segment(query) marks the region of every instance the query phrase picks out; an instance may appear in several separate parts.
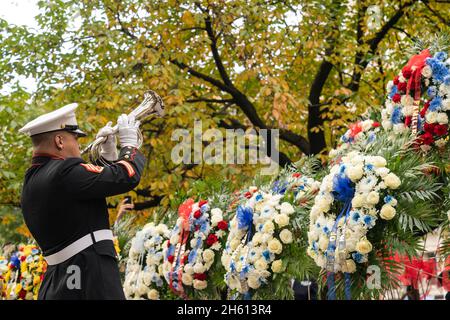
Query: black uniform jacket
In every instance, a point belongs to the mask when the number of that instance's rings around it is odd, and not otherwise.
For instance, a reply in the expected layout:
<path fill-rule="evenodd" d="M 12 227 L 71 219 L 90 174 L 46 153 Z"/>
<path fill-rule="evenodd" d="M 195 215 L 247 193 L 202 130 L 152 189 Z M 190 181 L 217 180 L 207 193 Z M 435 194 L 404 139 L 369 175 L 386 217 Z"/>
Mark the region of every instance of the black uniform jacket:
<path fill-rule="evenodd" d="M 86 163 L 80 158 L 60 158 L 47 154 L 34 154 L 32 161 L 32 165 L 26 172 L 21 202 L 24 219 L 27 226 L 46 256 L 57 252 L 82 237 L 94 231 L 110 228 L 108 211 L 105 198 L 130 191 L 139 184 L 146 158 L 135 148 L 126 147 L 121 149 L 118 160 L 109 166 L 101 167 Z M 39 299 L 124 299 L 113 242 L 108 239 L 98 242 L 62 263 L 48 267 L 39 292 Z M 82 279 L 76 278 L 79 274 Z"/>

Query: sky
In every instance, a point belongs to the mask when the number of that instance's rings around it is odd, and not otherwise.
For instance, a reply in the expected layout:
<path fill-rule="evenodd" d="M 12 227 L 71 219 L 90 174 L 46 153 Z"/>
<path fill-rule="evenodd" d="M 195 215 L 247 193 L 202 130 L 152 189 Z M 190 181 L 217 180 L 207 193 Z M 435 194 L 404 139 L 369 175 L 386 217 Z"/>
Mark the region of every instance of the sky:
<path fill-rule="evenodd" d="M 4 19 L 10 23 L 18 25 L 24 25 L 35 28 L 37 25 L 33 17 L 38 14 L 38 5 L 37 7 L 38 0 L 1 0 L 0 18 Z M 36 82 L 33 78 L 17 77 L 21 84 L 25 87 L 27 91 L 31 92 L 35 90 L 36 86 Z M 6 87 L 0 89 L 0 93 L 6 93 L 10 91 L 10 89 L 7 85 Z"/>

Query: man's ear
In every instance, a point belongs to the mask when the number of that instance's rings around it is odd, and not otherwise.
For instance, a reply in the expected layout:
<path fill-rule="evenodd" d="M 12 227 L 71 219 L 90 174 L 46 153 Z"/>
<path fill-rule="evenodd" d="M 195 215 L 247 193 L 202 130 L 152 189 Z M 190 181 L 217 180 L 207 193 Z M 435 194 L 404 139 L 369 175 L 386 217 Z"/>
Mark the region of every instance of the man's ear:
<path fill-rule="evenodd" d="M 63 136 L 58 134 L 54 136 L 54 141 L 55 145 L 58 150 L 62 150 L 64 148 L 63 137 Z"/>

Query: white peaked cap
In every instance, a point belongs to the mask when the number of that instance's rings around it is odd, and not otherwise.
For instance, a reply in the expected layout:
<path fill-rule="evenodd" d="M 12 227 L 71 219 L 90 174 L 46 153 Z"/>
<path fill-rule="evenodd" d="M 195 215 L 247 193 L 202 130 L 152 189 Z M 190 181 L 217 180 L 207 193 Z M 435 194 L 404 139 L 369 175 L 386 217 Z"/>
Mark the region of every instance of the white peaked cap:
<path fill-rule="evenodd" d="M 78 106 L 77 102 L 62 107 L 56 110 L 42 115 L 26 124 L 26 125 L 19 130 L 19 132 L 32 136 L 43 133 L 47 132 L 63 130 L 75 133 L 81 136 L 87 136 L 83 131 L 79 130 L 78 125 L 76 120 L 75 111 Z"/>

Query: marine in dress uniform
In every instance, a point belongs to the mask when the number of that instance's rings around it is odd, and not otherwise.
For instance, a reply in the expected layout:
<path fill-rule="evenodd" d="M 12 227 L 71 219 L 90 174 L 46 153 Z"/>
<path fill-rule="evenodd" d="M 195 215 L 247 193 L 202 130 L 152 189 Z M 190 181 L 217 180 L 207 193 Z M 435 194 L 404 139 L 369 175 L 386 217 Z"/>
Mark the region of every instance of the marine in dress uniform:
<path fill-rule="evenodd" d="M 145 158 L 137 148 L 137 132 L 139 123 L 122 115 L 118 121 L 121 148 L 118 156 L 115 140 L 110 123 L 99 132 L 98 136 L 104 135 L 107 139 L 101 150 L 103 157 L 110 162 L 110 166 L 103 167 L 87 163 L 80 156 L 77 138 L 85 135 L 78 127 L 75 116 L 76 104 L 71 104 L 35 119 L 22 128 L 21 132 L 29 134 L 34 142 L 39 143 L 43 134 L 47 135 L 46 148 L 35 144 L 31 167 L 26 172 L 22 194 L 21 204 L 25 223 L 41 248 L 48 263 L 48 267 L 39 292 L 38 299 L 71 299 L 125 299 L 121 283 L 105 198 L 127 192 L 138 186 L 145 162 Z M 51 151 L 41 153 L 42 149 Z"/>

